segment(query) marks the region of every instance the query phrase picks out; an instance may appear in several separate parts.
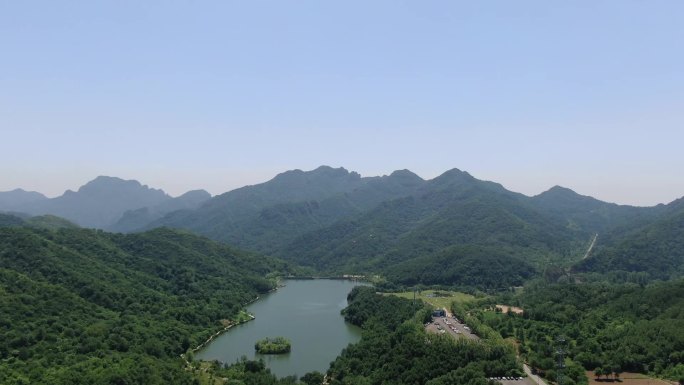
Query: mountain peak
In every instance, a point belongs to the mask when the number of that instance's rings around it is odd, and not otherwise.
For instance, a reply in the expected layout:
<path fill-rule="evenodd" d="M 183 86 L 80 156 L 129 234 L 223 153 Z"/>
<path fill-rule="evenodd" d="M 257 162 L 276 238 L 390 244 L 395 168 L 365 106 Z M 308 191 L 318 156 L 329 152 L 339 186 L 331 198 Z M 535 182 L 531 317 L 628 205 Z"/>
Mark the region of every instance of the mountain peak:
<path fill-rule="evenodd" d="M 452 169 L 446 171 L 439 176 L 442 177 L 466 177 L 473 178 L 468 172 L 460 170 L 461 169 L 456 168 L 452 168 Z"/>
<path fill-rule="evenodd" d="M 120 178 L 116 177 L 104 176 L 99 176 L 82 186 L 78 190 L 79 193 L 85 193 L 111 188 L 117 186 L 137 187 L 141 187 L 141 185 L 138 181 L 134 180 L 124 180 Z"/>
<path fill-rule="evenodd" d="M 543 193 L 552 193 L 556 194 L 560 193 L 569 194 L 579 195 L 574 190 L 559 185 L 555 185 Z"/>
<path fill-rule="evenodd" d="M 27 191 L 21 188 L 17 188 L 9 191 L 1 192 L 0 194 L 7 196 L 27 198 L 27 199 L 32 200 L 47 199 L 44 194 L 34 191 Z"/>
<path fill-rule="evenodd" d="M 471 175 L 468 172 L 462 171 L 456 168 L 453 168 L 443 173 L 437 177 L 432 180 L 433 183 L 444 184 L 442 183 L 461 182 L 466 182 L 475 181 L 476 179 Z"/>
<path fill-rule="evenodd" d="M 532 198 L 537 199 L 554 199 L 587 200 L 595 200 L 594 198 L 582 195 L 569 188 L 564 187 L 562 186 L 556 185 Z"/>
<path fill-rule="evenodd" d="M 315 175 L 323 175 L 333 177 L 340 177 L 350 175 L 359 175 L 355 172 L 350 172 L 343 167 L 335 168 L 326 165 L 322 165 L 317 168 L 309 172 L 310 174 Z"/>
<path fill-rule="evenodd" d="M 211 194 L 205 190 L 201 189 L 197 189 L 199 190 L 191 190 L 186 192 L 178 197 L 176 198 L 187 199 L 202 199 L 206 200 L 211 198 Z"/>
<path fill-rule="evenodd" d="M 343 167 L 335 168 L 324 165 L 310 171 L 303 171 L 300 169 L 289 170 L 279 174 L 272 181 L 285 181 L 298 180 L 301 178 L 307 179 L 316 178 L 328 178 L 332 179 L 350 177 L 353 179 L 360 179 L 360 175 L 355 172 L 350 172 Z"/>
<path fill-rule="evenodd" d="M 401 170 L 396 170 L 390 174 L 390 177 L 411 178 L 414 179 L 416 178 L 422 180 L 422 178 L 408 169 L 403 169 Z"/>
<path fill-rule="evenodd" d="M 146 185 L 143 185 L 136 180 L 125 180 L 117 177 L 103 176 L 99 176 L 79 188 L 77 192 L 80 194 L 98 196 L 103 195 L 107 196 L 121 194 L 128 194 L 149 193 L 157 196 L 162 199 L 165 198 L 170 198 L 163 190 L 151 188 Z"/>
<path fill-rule="evenodd" d="M 6 210 L 10 211 L 19 209 L 23 205 L 30 205 L 48 199 L 47 197 L 40 193 L 33 191 L 28 191 L 19 188 L 5 192 L 0 192 L 0 210 Z"/>

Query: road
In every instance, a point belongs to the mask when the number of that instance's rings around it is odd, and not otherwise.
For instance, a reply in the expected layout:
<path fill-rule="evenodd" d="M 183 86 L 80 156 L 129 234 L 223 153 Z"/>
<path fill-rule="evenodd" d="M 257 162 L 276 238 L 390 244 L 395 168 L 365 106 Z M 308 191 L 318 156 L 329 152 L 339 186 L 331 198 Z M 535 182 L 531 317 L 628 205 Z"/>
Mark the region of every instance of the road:
<path fill-rule="evenodd" d="M 450 335 L 455 338 L 469 338 L 475 340 L 481 339 L 476 335 L 465 329 L 466 325 L 454 318 L 452 314 L 447 311 L 447 317 L 434 317 L 433 322 L 426 326 L 427 331 L 437 333 L 441 333 L 440 328 Z M 525 364 L 523 364 L 523 369 L 528 376 L 520 379 L 496 379 L 497 382 L 503 385 L 548 385 L 539 376 L 532 374 L 530 368 Z M 457 331 L 452 330 L 451 327 L 455 327 Z"/>
<path fill-rule="evenodd" d="M 583 258 L 582 258 L 583 260 L 589 257 L 590 254 L 595 244 L 598 237 L 598 232 L 594 237 L 590 245 Z"/>
<path fill-rule="evenodd" d="M 532 374 L 531 370 L 527 364 L 523 364 L 523 368 L 528 377 L 526 377 L 537 385 L 548 385 L 539 376 Z"/>

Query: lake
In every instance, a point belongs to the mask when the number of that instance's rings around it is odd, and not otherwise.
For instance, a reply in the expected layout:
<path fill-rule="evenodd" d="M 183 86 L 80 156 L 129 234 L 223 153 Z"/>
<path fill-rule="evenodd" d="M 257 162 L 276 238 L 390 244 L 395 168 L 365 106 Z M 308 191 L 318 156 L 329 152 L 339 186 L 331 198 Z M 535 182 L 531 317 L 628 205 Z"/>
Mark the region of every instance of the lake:
<path fill-rule="evenodd" d="M 253 314 L 256 319 L 230 329 L 194 355 L 201 360 L 218 360 L 225 363 L 234 363 L 243 355 L 251 359 L 263 359 L 272 372 L 280 377 L 294 374 L 301 376 L 308 372 L 315 370 L 325 373 L 331 363 L 348 344 L 356 342 L 361 338 L 361 329 L 345 322 L 340 312 L 347 305 L 346 296 L 352 288 L 364 283 L 342 280 L 316 279 L 312 280 L 286 280 L 285 286 L 272 293 L 263 296 L 257 301 L 247 306 L 247 311 Z M 255 353 L 254 344 L 260 338 L 282 336 L 292 341 L 292 352 L 282 355 L 260 355 Z"/>

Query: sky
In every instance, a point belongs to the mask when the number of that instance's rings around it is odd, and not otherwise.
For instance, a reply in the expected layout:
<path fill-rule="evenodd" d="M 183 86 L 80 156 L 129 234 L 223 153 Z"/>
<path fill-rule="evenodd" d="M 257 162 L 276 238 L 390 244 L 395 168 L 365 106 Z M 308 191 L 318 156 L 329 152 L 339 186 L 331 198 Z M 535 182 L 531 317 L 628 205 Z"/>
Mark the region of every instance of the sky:
<path fill-rule="evenodd" d="M 308 170 L 324 165 L 347 168 L 366 176 L 382 175 L 406 168 L 429 180 L 452 168 L 464 169 L 477 178 L 499 182 L 511 190 L 533 196 L 557 184 L 612 203 L 639 205 L 666 203 L 684 195 L 684 2 L 679 0 L 477 1 L 189 1 L 0 1 L 0 192 L 20 187 L 55 197 L 102 174 L 136 180 L 174 195 L 202 187 L 213 194 L 265 181 L 290 168 Z"/>

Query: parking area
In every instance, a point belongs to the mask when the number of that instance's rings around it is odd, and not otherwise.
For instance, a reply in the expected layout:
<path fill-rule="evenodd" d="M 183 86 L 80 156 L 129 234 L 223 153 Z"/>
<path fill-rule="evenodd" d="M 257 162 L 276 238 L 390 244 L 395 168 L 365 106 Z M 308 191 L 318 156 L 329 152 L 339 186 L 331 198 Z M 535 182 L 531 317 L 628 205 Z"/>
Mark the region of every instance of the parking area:
<path fill-rule="evenodd" d="M 433 321 L 426 325 L 426 330 L 433 333 L 448 334 L 455 338 L 468 338 L 474 340 L 479 340 L 478 336 L 472 333 L 469 327 L 461 322 L 451 314 L 447 313 L 447 315 L 443 317 L 433 317 Z M 502 385 L 547 385 L 539 379 L 540 383 L 536 383 L 529 375 L 526 377 L 494 377 L 489 379 L 499 383 Z"/>
<path fill-rule="evenodd" d="M 451 335 L 455 338 L 467 338 L 475 340 L 479 339 L 478 335 L 473 334 L 469 327 L 452 316 L 446 316 L 444 317 L 434 317 L 432 322 L 426 325 L 426 329 L 431 332 L 438 333 L 447 333 Z"/>
<path fill-rule="evenodd" d="M 503 385 L 537 385 L 528 377 L 493 377 L 489 379 L 495 381 Z"/>

